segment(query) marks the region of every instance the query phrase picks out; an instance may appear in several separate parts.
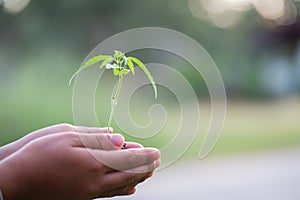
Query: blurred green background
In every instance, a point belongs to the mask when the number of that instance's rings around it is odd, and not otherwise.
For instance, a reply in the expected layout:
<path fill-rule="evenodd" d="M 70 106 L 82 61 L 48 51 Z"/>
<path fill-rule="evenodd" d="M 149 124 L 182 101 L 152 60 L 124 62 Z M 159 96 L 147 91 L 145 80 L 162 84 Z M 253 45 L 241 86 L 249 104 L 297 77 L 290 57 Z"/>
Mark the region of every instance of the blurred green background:
<path fill-rule="evenodd" d="M 239 1 L 229 0 L 158 0 L 144 1 L 122 0 L 85 0 L 53 0 L 51 1 L 24 1 L 27 5 L 22 11 L 22 5 L 5 3 L 0 14 L 0 146 L 9 143 L 34 130 L 57 123 L 73 123 L 72 112 L 72 86 L 68 86 L 68 81 L 74 71 L 78 68 L 85 57 L 98 43 L 115 34 L 132 28 L 152 26 L 170 28 L 188 35 L 200 43 L 214 59 L 224 79 L 228 100 L 227 118 L 222 135 L 212 155 L 258 151 L 273 148 L 300 146 L 300 16 L 299 18 L 300 2 L 279 0 L 275 3 L 271 1 L 253 1 L 243 0 Z M 210 107 L 208 95 L 203 80 L 188 67 L 183 73 L 193 85 L 205 114 L 209 115 Z M 161 58 L 168 63 L 187 64 L 161 52 L 144 51 L 140 53 L 146 62 Z M 196 155 L 203 136 L 202 132 L 186 155 Z M 103 105 L 99 119 L 105 122 L 109 113 L 109 107 Z M 162 145 L 163 140 L 147 142 L 147 140 L 136 140 L 144 144 L 158 147 Z M 175 99 L 174 104 L 170 104 L 171 110 L 177 112 Z M 172 134 L 172 126 L 166 132 Z"/>

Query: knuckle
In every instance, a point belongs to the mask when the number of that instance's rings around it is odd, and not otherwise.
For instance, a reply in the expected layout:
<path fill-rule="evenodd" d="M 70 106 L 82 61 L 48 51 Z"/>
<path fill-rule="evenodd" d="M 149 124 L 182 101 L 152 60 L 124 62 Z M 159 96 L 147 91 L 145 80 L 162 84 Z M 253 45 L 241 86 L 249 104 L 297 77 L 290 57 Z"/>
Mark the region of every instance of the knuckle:
<path fill-rule="evenodd" d="M 66 146 L 66 144 L 68 144 L 72 143 L 77 144 L 79 139 L 78 135 L 73 132 L 63 132 L 65 133 L 60 133 L 55 135 L 52 139 L 52 143 L 56 143 L 58 145 L 62 146 Z"/>
<path fill-rule="evenodd" d="M 97 184 L 91 183 L 89 183 L 82 186 L 82 191 L 85 196 L 89 196 L 94 194 L 98 192 L 99 190 L 99 188 Z"/>
<path fill-rule="evenodd" d="M 132 173 L 128 173 L 128 176 L 126 180 L 126 184 L 129 185 L 134 183 L 135 181 L 136 183 L 136 174 Z"/>
<path fill-rule="evenodd" d="M 130 185 L 131 186 L 127 186 L 123 188 L 120 192 L 121 195 L 127 194 L 128 192 L 134 188 L 134 186 Z"/>
<path fill-rule="evenodd" d="M 125 187 L 121 187 L 123 188 L 118 188 L 115 193 L 115 195 L 122 195 L 124 193 Z"/>
<path fill-rule="evenodd" d="M 155 162 L 153 162 L 149 165 L 148 166 L 146 170 L 146 172 L 150 172 L 154 170 L 155 170 L 156 166 Z"/>
<path fill-rule="evenodd" d="M 111 148 L 112 144 L 110 137 L 111 137 L 111 136 L 104 134 L 102 135 L 98 135 L 100 136 L 90 138 L 86 137 L 85 142 L 90 142 L 88 143 L 94 147 L 94 148 L 108 150 L 113 149 Z"/>
<path fill-rule="evenodd" d="M 131 168 L 136 165 L 137 161 L 137 157 L 136 154 L 131 154 L 130 153 L 129 158 L 127 161 L 127 167 L 128 169 Z"/>
<path fill-rule="evenodd" d="M 61 123 L 63 124 L 59 124 L 59 129 L 63 132 L 72 132 L 70 131 L 74 132 L 75 130 L 74 126 L 70 124 L 66 123 Z"/>
<path fill-rule="evenodd" d="M 74 138 L 74 139 L 78 139 L 78 135 L 73 132 L 66 132 L 59 135 L 61 136 L 61 137 L 68 140 Z"/>
<path fill-rule="evenodd" d="M 100 147 L 105 148 L 110 147 L 112 144 L 111 139 L 111 135 L 107 134 L 102 134 L 104 135 L 100 135 L 102 136 L 98 138 L 98 142 L 100 146 Z"/>
<path fill-rule="evenodd" d="M 93 159 L 93 161 L 89 164 L 90 166 L 90 170 L 91 172 L 99 174 L 99 175 L 104 173 L 105 169 L 105 167 L 99 160 L 95 159 Z"/>

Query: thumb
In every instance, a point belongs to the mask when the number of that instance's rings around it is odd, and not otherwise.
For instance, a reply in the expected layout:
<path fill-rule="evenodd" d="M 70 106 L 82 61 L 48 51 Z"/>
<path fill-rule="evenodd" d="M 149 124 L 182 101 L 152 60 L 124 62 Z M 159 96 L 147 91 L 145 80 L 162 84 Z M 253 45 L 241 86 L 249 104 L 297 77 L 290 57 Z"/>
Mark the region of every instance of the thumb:
<path fill-rule="evenodd" d="M 123 146 L 124 142 L 124 138 L 122 135 L 118 134 L 100 133 L 102 134 L 94 134 L 78 133 L 79 138 L 79 142 L 76 146 L 80 147 L 84 147 L 92 149 L 111 150 L 117 150 L 121 148 Z"/>

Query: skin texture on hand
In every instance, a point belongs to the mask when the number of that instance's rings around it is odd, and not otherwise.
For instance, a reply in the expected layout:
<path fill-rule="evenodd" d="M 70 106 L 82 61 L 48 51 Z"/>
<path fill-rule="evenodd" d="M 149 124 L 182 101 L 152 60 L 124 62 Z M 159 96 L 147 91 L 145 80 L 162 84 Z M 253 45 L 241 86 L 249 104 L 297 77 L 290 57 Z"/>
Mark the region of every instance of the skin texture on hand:
<path fill-rule="evenodd" d="M 68 124 L 57 124 L 59 125 L 55 125 L 41 129 L 35 131 L 31 133 L 16 141 L 2 147 L 0 147 L 0 160 L 4 159 L 6 157 L 15 152 L 27 144 L 35 139 L 45 136 L 59 133 L 68 132 L 92 133 L 108 133 L 108 128 L 88 127 L 75 126 Z M 111 128 L 111 132 L 112 134 L 112 130 Z"/>
<path fill-rule="evenodd" d="M 5 153 L 0 153 L 4 157 L 0 162 L 0 187 L 4 197 L 6 200 L 15 199 L 76 199 L 80 200 L 97 198 L 102 197 L 110 197 L 118 195 L 129 195 L 135 193 L 135 186 L 141 182 L 152 176 L 153 172 L 160 164 L 160 154 L 158 150 L 151 148 L 144 148 L 140 145 L 135 143 L 127 143 L 125 150 L 120 150 L 124 143 L 124 139 L 121 135 L 104 133 L 106 129 L 80 127 L 79 129 L 69 125 L 59 125 L 41 130 L 32 133 L 11 145 L 11 150 L 7 147 Z"/>

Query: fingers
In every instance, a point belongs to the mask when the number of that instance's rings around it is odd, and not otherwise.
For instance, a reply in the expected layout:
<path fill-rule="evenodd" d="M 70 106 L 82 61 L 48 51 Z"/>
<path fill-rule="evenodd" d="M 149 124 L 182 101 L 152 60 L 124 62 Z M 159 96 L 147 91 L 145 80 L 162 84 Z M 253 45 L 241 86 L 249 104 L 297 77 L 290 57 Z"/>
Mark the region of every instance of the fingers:
<path fill-rule="evenodd" d="M 74 126 L 75 132 L 82 133 L 108 133 L 108 128 L 108 127 L 101 128 L 99 127 L 90 127 L 78 126 Z M 110 126 L 110 131 L 109 133 L 113 133 L 113 130 Z"/>
<path fill-rule="evenodd" d="M 160 166 L 160 160 L 158 160 L 160 159 L 156 160 L 153 162 L 146 165 L 140 166 L 135 168 L 124 170 L 124 172 L 131 173 L 146 173 L 153 172 L 156 168 Z"/>
<path fill-rule="evenodd" d="M 121 135 L 116 133 L 114 134 L 109 134 L 105 133 L 101 134 L 87 134 L 81 133 L 79 134 L 78 134 L 81 141 L 77 146 L 81 147 L 85 147 L 93 149 L 113 150 L 116 150 L 121 148 L 124 144 L 124 137 Z M 141 148 L 145 148 L 141 144 L 133 142 L 126 142 L 126 149 Z"/>
<path fill-rule="evenodd" d="M 91 149 L 110 150 L 115 150 L 119 149 L 123 146 L 124 142 L 124 138 L 122 135 L 118 134 L 110 134 L 106 133 L 98 134 L 92 134 L 80 133 L 79 135 L 78 133 L 79 139 L 73 146 L 78 147 L 83 147 Z"/>
<path fill-rule="evenodd" d="M 86 127 L 76 126 L 69 124 L 59 124 L 55 125 L 37 130 L 29 134 L 28 134 L 14 143 L 14 150 L 10 152 L 12 153 L 23 147 L 23 146 L 32 141 L 41 137 L 47 136 L 50 135 L 63 133 L 72 132 L 95 133 L 106 133 L 108 132 L 108 128 L 92 128 Z M 111 134 L 113 132 L 111 128 L 110 131 Z"/>
<path fill-rule="evenodd" d="M 101 196 L 104 197 L 111 197 L 118 196 L 131 195 L 135 193 L 136 191 L 136 190 L 135 186 L 130 186 L 132 185 L 128 186 L 127 186 L 111 190 L 108 191 L 103 193 Z"/>
<path fill-rule="evenodd" d="M 139 144 L 140 143 L 130 142 L 126 142 L 126 146 L 125 149 L 136 148 L 143 148 L 143 145 Z"/>
<path fill-rule="evenodd" d="M 133 188 L 124 195 L 131 195 L 135 193 L 136 192 L 136 188 Z"/>
<path fill-rule="evenodd" d="M 118 191 L 118 193 L 122 193 L 127 194 L 128 191 L 133 188 L 139 183 L 143 182 L 144 181 L 148 178 L 152 176 L 152 172 L 150 173 L 139 173 L 141 174 L 134 173 L 130 173 L 118 171 L 106 175 L 103 179 L 103 183 L 105 183 L 105 187 L 104 190 L 111 191 L 115 191 L 121 188 L 124 188 L 126 191 L 120 192 L 122 191 Z M 130 186 L 127 190 L 125 188 L 128 186 Z"/>
<path fill-rule="evenodd" d="M 65 123 L 63 124 L 59 124 L 48 127 L 39 130 L 37 131 L 42 131 L 43 133 L 47 135 L 49 134 L 65 132 L 70 132 L 87 133 L 108 133 L 108 128 L 106 127 L 102 128 L 98 127 L 91 127 L 77 126 Z M 109 129 L 112 131 L 112 128 Z"/>
<path fill-rule="evenodd" d="M 69 124 L 59 124 L 51 126 L 50 126 L 33 132 L 27 135 L 25 139 L 26 139 L 29 141 L 30 141 L 39 137 L 40 137 L 53 134 L 67 132 L 71 132 L 90 133 L 108 133 L 108 129 L 107 127 L 103 128 L 95 127 L 90 127 L 76 126 Z M 112 127 L 111 129 L 110 128 L 112 134 Z"/>
<path fill-rule="evenodd" d="M 151 165 L 154 161 L 159 160 L 160 156 L 160 151 L 154 148 L 133 148 L 131 149 L 112 151 L 101 151 L 95 150 L 91 152 L 94 156 L 97 159 L 102 163 L 111 169 L 111 171 L 120 170 L 128 170 L 137 168 L 143 166 L 147 165 Z M 108 172 L 110 171 L 109 169 Z"/>

